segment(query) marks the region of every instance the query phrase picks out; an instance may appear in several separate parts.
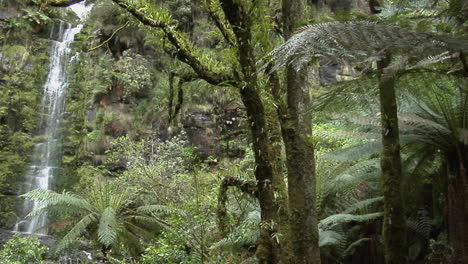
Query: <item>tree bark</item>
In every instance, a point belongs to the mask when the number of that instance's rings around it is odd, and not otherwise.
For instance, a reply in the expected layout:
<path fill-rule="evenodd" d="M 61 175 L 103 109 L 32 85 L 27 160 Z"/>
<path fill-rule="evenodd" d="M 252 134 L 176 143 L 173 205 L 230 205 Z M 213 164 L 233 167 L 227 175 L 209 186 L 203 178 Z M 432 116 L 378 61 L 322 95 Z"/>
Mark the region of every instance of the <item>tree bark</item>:
<path fill-rule="evenodd" d="M 454 263 L 468 263 L 468 176 L 466 172 L 468 161 L 465 157 L 468 155 L 468 146 L 463 146 L 458 146 L 457 152 L 447 156 L 448 166 L 447 204 L 447 211 L 448 239 L 450 244 L 454 250 Z"/>
<path fill-rule="evenodd" d="M 239 85 L 241 98 L 246 108 L 252 136 L 252 146 L 256 164 L 255 175 L 257 182 L 258 192 L 258 196 L 261 212 L 261 226 L 260 239 L 256 254 L 260 264 L 273 264 L 278 263 L 281 253 L 280 245 L 274 238 L 276 233 L 277 215 L 277 207 L 274 196 L 273 181 L 273 173 L 271 146 L 268 135 L 267 129 L 265 108 L 261 98 L 257 84 L 256 69 L 256 64 L 252 38 L 252 18 L 249 11 L 240 1 L 232 0 L 221 0 L 221 6 L 226 18 L 232 26 L 235 35 L 237 46 L 238 57 L 242 75 L 239 80 Z"/>
<path fill-rule="evenodd" d="M 275 195 L 275 201 L 277 205 L 278 225 L 277 231 L 280 235 L 280 244 L 282 252 L 279 263 L 287 264 L 291 264 L 293 254 L 290 241 L 291 240 L 290 233 L 288 195 L 286 183 L 286 169 L 282 153 L 283 144 L 280 117 L 283 109 L 283 103 L 275 99 L 279 94 L 282 87 L 276 72 L 272 73 L 267 83 L 268 88 L 270 88 L 270 96 L 266 96 L 265 105 L 267 120 L 267 124 L 271 145 L 273 161 L 273 187 Z"/>
<path fill-rule="evenodd" d="M 408 263 L 407 256 L 406 233 L 406 227 L 402 197 L 401 192 L 401 163 L 399 133 L 395 88 L 396 76 L 387 76 L 384 71 L 390 62 L 390 57 L 388 56 L 378 63 L 379 73 L 379 88 L 381 115 L 381 127 L 382 139 L 381 166 L 383 182 L 384 206 L 384 217 L 383 230 L 385 257 L 385 264 L 401 264 Z"/>
<path fill-rule="evenodd" d="M 286 80 L 287 105 L 286 116 L 282 125 L 282 133 L 287 155 L 288 187 L 290 218 L 291 245 L 294 253 L 293 259 L 293 263 L 302 264 L 315 264 L 320 263 L 320 253 L 318 243 L 318 236 L 317 217 L 315 205 L 315 169 L 314 152 L 313 147 L 308 138 L 311 134 L 311 117 L 307 111 L 307 107 L 310 103 L 309 95 L 307 89 L 305 89 L 306 81 L 306 73 L 304 70 L 297 72 L 291 67 L 287 67 Z M 282 4 L 283 22 L 283 32 L 285 39 L 289 38 L 304 19 L 305 3 L 301 0 L 284 0 Z"/>

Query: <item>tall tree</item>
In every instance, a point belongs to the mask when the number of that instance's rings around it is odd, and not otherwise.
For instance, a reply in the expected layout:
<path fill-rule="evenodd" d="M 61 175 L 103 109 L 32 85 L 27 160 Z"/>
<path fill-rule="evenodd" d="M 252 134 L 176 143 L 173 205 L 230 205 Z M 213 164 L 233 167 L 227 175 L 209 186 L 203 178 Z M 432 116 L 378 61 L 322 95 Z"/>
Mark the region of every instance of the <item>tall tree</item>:
<path fill-rule="evenodd" d="M 337 62 L 345 62 L 351 65 L 364 65 L 373 60 L 377 60 L 378 67 L 381 114 L 383 149 L 381 157 L 381 167 L 384 180 L 384 190 L 385 210 L 384 219 L 386 258 L 386 263 L 406 263 L 406 250 L 404 246 L 405 236 L 405 223 L 400 191 L 401 167 L 396 97 L 395 96 L 395 81 L 399 71 L 404 69 L 408 64 L 424 65 L 429 62 L 421 59 L 433 56 L 432 58 L 439 57 L 443 54 L 455 54 L 460 51 L 465 52 L 468 48 L 461 38 L 410 32 L 400 28 L 382 25 L 359 22 L 353 23 L 327 23 L 308 26 L 292 37 L 285 43 L 269 54 L 276 62 L 272 65 L 267 63 L 265 67 L 273 71 L 284 65 L 291 67 L 299 71 L 311 62 L 317 62 L 322 56 L 328 56 Z M 399 55 L 399 59 L 390 60 L 389 54 Z"/>
<path fill-rule="evenodd" d="M 310 96 L 307 87 L 307 72 L 305 68 L 297 71 L 290 66 L 286 68 L 286 86 L 287 102 L 286 115 L 283 121 L 282 128 L 283 140 L 285 144 L 287 157 L 286 161 L 288 173 L 288 188 L 290 219 L 291 241 L 294 254 L 294 263 L 320 263 L 320 253 L 318 245 L 318 237 L 317 216 L 315 208 L 315 171 L 314 152 L 313 147 L 308 138 L 311 134 L 311 117 L 308 107 L 310 104 Z M 289 39 L 305 19 L 305 4 L 303 0 L 284 0 L 282 3 L 283 25 L 283 34 L 285 39 Z"/>
<path fill-rule="evenodd" d="M 384 206 L 384 219 L 383 228 L 385 260 L 387 264 L 407 263 L 406 229 L 405 216 L 401 192 L 401 185 L 402 177 L 400 147 L 396 94 L 395 90 L 396 76 L 392 74 L 386 74 L 384 70 L 389 66 L 391 58 L 389 53 L 378 62 L 379 78 L 378 88 L 379 88 L 381 122 L 382 150 L 380 160 L 383 182 Z"/>

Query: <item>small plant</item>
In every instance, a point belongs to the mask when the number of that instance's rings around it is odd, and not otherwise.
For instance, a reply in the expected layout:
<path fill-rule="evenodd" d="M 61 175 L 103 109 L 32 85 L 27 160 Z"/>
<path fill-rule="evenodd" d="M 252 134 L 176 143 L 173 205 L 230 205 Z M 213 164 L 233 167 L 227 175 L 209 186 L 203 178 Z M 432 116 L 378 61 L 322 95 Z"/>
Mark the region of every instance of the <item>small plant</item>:
<path fill-rule="evenodd" d="M 5 244 L 2 250 L 0 250 L 0 257 L 2 260 L 2 264 L 40 263 L 43 259 L 43 255 L 47 252 L 47 247 L 41 245 L 39 240 L 34 237 L 23 237 L 18 234 L 16 234 Z"/>
<path fill-rule="evenodd" d="M 427 257 L 428 263 L 440 264 L 445 263 L 451 263 L 451 260 L 453 260 L 454 250 L 448 243 L 446 235 L 442 235 L 437 238 L 437 240 L 433 239 L 430 239 L 429 244 L 429 251 L 430 251 Z"/>

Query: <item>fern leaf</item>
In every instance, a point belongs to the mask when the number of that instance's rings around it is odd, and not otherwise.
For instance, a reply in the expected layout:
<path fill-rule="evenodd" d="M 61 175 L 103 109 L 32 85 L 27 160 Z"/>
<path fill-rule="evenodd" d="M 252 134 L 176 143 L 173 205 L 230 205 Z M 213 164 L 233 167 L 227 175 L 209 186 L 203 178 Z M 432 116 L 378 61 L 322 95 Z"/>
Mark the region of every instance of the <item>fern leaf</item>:
<path fill-rule="evenodd" d="M 145 205 L 147 206 L 142 206 L 137 208 L 137 213 L 144 214 L 160 213 L 171 214 L 177 214 L 181 216 L 185 217 L 186 215 L 185 211 L 173 207 L 161 205 Z"/>
<path fill-rule="evenodd" d="M 63 193 L 57 193 L 53 191 L 49 190 L 40 189 L 36 189 L 20 196 L 29 199 L 34 200 L 44 204 L 44 206 L 58 206 L 67 207 L 71 210 L 84 210 L 89 212 L 93 211 L 93 206 L 89 203 L 81 196 L 64 191 Z"/>
<path fill-rule="evenodd" d="M 98 218 L 96 217 L 98 216 L 93 213 L 91 213 L 82 218 L 60 241 L 57 245 L 57 249 L 55 249 L 59 252 L 63 250 L 69 246 L 80 236 L 85 233 L 87 227 L 93 223 L 97 222 Z"/>
<path fill-rule="evenodd" d="M 375 203 L 382 202 L 383 200 L 383 196 L 379 196 L 379 197 L 372 198 L 356 202 L 350 207 L 346 209 L 343 213 L 346 214 L 351 213 L 362 210 L 370 205 Z"/>
<path fill-rule="evenodd" d="M 108 247 L 114 243 L 116 239 L 117 235 L 117 229 L 118 221 L 117 223 L 116 213 L 112 207 L 109 207 L 105 209 L 101 215 L 99 223 L 98 232 L 98 241 L 104 245 L 104 246 Z"/>
<path fill-rule="evenodd" d="M 375 220 L 383 216 L 383 212 L 376 212 L 378 213 L 373 213 L 361 215 L 343 214 L 338 214 L 332 215 L 324 219 L 320 220 L 319 225 L 320 228 L 326 229 L 332 226 L 339 224 L 351 222 L 363 222 Z"/>

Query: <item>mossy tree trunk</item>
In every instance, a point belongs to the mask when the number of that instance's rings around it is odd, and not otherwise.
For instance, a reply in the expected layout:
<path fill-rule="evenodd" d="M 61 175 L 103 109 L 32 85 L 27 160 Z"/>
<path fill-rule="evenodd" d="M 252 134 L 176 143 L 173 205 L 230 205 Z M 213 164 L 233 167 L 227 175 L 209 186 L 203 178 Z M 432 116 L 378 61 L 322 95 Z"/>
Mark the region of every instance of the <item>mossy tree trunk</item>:
<path fill-rule="evenodd" d="M 378 62 L 379 74 L 379 83 L 378 85 L 380 98 L 382 142 L 381 165 L 383 184 L 384 206 L 384 219 L 383 228 L 385 259 L 385 263 L 390 264 L 403 264 L 407 263 L 406 227 L 403 204 L 400 185 L 402 176 L 401 163 L 399 133 L 396 96 L 395 91 L 396 76 L 385 75 L 385 68 L 390 64 L 390 55 Z"/>
<path fill-rule="evenodd" d="M 309 105 L 309 94 L 306 88 L 306 71 L 302 70 L 298 72 L 291 67 L 287 67 L 286 72 L 286 82 L 287 104 L 286 115 L 282 124 L 282 132 L 287 154 L 288 190 L 290 217 L 290 232 L 291 244 L 294 254 L 292 263 L 301 264 L 312 263 L 316 264 L 320 263 L 320 253 L 318 243 L 318 237 L 317 216 L 315 208 L 315 171 L 314 152 L 313 147 L 308 138 L 311 134 L 311 117 L 307 109 Z M 282 2 L 283 24 L 283 32 L 285 39 L 288 39 L 299 26 L 304 19 L 305 4 L 303 0 L 285 0 Z"/>
<path fill-rule="evenodd" d="M 288 200 L 288 193 L 285 178 L 286 180 L 286 170 L 283 158 L 282 151 L 283 144 L 280 117 L 281 113 L 279 103 L 274 98 L 275 94 L 280 92 L 281 85 L 276 73 L 272 73 L 267 84 L 270 89 L 269 95 L 265 96 L 265 105 L 268 129 L 272 152 L 273 178 L 273 189 L 277 206 L 278 227 L 277 228 L 280 240 L 280 245 L 282 252 L 279 263 L 290 264 L 292 256 L 293 255 L 290 243 L 289 209 Z"/>
<path fill-rule="evenodd" d="M 274 170 L 273 165 L 273 155 L 268 133 L 265 108 L 261 97 L 259 88 L 257 84 L 256 69 L 256 64 L 252 36 L 252 31 L 253 21 L 249 10 L 240 1 L 232 0 L 221 0 L 221 6 L 226 18 L 232 27 L 236 38 L 238 57 L 242 75 L 238 81 L 239 85 L 241 98 L 246 108 L 252 136 L 253 148 L 256 166 L 255 175 L 257 182 L 258 194 L 258 198 L 261 210 L 261 227 L 260 239 L 256 254 L 260 264 L 271 264 L 278 263 L 281 255 L 281 248 L 279 243 L 275 240 L 277 217 L 277 207 L 274 196 L 273 179 Z"/>

